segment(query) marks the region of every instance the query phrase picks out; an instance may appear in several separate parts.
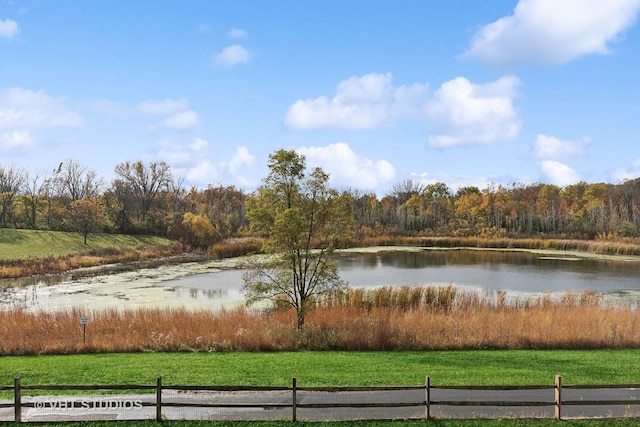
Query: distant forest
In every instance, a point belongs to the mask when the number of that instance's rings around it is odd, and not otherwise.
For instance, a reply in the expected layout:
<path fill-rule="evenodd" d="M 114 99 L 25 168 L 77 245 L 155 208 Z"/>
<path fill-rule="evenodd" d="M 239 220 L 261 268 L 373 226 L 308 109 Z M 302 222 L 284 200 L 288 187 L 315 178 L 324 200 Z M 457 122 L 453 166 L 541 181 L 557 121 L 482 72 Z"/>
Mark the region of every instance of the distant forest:
<path fill-rule="evenodd" d="M 249 236 L 248 221 L 245 214 L 247 203 L 254 195 L 232 186 L 210 186 L 205 189 L 185 188 L 166 163 L 123 162 L 115 166 L 115 178 L 108 184 L 91 169 L 70 158 L 48 173 L 40 173 L 11 166 L 0 166 L 0 227 L 7 228 L 56 230 L 89 233 L 151 234 L 165 236 L 194 247 L 206 248 L 224 239 Z M 507 186 L 493 184 L 481 189 L 473 186 L 463 187 L 454 192 L 444 183 L 424 184 L 411 180 L 400 181 L 382 198 L 371 192 L 354 189 L 340 189 L 341 198 L 347 202 L 353 216 L 353 243 L 360 243 L 373 236 L 429 236 L 592 239 L 633 238 L 640 236 L 640 177 L 617 184 L 581 182 L 563 187 L 543 183 L 531 184 L 514 183 Z"/>

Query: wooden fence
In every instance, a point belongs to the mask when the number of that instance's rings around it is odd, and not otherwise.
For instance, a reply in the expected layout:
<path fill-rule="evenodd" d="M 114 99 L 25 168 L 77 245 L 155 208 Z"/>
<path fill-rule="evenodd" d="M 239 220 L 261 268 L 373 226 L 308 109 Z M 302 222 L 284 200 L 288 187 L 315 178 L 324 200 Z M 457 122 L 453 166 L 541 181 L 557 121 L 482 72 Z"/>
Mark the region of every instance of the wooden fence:
<path fill-rule="evenodd" d="M 604 407 L 610 417 L 640 417 L 634 406 L 640 404 L 640 384 L 597 385 L 591 386 L 579 385 L 563 386 L 561 376 L 556 376 L 554 385 L 530 386 L 433 386 L 428 375 L 423 386 L 364 387 L 299 387 L 295 377 L 287 387 L 163 385 L 162 377 L 158 377 L 155 385 L 23 385 L 18 377 L 12 386 L 0 386 L 0 392 L 13 392 L 13 401 L 0 399 L 0 414 L 13 411 L 11 419 L 0 418 L 0 422 L 51 421 L 41 418 L 25 420 L 23 409 L 58 417 L 73 414 L 73 420 L 113 419 L 113 415 L 136 409 L 141 410 L 140 415 L 127 418 L 131 420 L 172 419 L 171 408 L 200 409 L 200 416 L 208 410 L 224 409 L 233 413 L 245 411 L 243 420 L 259 420 L 251 410 L 271 410 L 277 419 L 288 419 L 294 422 L 299 419 L 299 410 L 359 410 L 343 419 L 362 419 L 362 410 L 370 414 L 365 419 L 389 419 L 408 418 L 431 419 L 443 416 L 433 413 L 434 408 L 463 408 L 458 415 L 448 415 L 447 418 L 493 418 L 482 411 L 488 408 L 500 409 L 511 408 L 544 408 L 549 411 L 548 418 L 562 419 L 566 407 Z M 563 399 L 563 391 L 571 391 L 578 396 L 581 390 L 590 392 L 573 399 Z M 390 410 L 411 407 L 414 414 L 404 416 Z M 396 401 L 390 396 L 398 392 L 404 392 L 412 397 Z M 270 396 L 277 395 L 281 400 L 255 399 L 255 393 Z M 247 400 L 231 401 L 218 398 L 225 393 Z M 612 408 L 624 407 L 624 414 L 616 416 Z M 181 415 L 177 418 L 174 419 L 202 419 Z M 525 417 L 546 416 L 530 412 Z M 470 412 L 464 409 L 472 407 L 482 412 Z M 242 393 L 254 393 L 253 398 L 246 398 Z M 55 391 L 53 395 L 42 395 L 47 391 Z M 91 394 L 90 399 L 88 392 L 98 392 L 103 394 Z M 358 399 L 346 398 L 357 394 Z M 166 398 L 171 391 L 173 398 Z"/>

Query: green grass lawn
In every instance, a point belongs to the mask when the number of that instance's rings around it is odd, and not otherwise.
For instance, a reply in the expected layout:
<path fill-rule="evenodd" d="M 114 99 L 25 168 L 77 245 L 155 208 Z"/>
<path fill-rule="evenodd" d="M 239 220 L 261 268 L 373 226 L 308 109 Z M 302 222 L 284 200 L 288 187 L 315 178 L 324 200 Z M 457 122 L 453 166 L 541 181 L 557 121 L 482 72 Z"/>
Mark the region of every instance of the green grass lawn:
<path fill-rule="evenodd" d="M 90 354 L 49 356 L 0 356 L 0 385 L 11 385 L 15 377 L 20 377 L 24 384 L 154 384 L 157 376 L 162 376 L 165 384 L 289 386 L 293 377 L 303 386 L 423 385 L 427 374 L 433 385 L 553 385 L 555 374 L 562 374 L 564 384 L 601 384 L 640 383 L 640 349 L 585 351 L 578 350 L 530 351 L 523 350 L 485 351 L 381 352 L 335 352 L 207 353 L 203 352 L 175 353 Z"/>
<path fill-rule="evenodd" d="M 134 248 L 144 246 L 151 246 L 166 245 L 170 242 L 165 238 L 153 236 L 137 236 L 113 234 L 90 234 L 85 245 L 82 234 L 78 233 L 34 230 L 21 230 L 0 228 L 0 259 L 13 259 L 40 258 L 50 256 L 62 256 L 80 252 L 85 252 L 92 249 L 119 248 Z"/>
<path fill-rule="evenodd" d="M 166 353 L 94 354 L 52 356 L 0 356 L 0 385 L 12 385 L 14 377 L 20 377 L 23 385 L 66 384 L 154 384 L 157 376 L 162 376 L 165 385 L 259 385 L 290 386 L 292 377 L 297 377 L 299 386 L 423 385 L 426 375 L 431 375 L 432 385 L 507 385 L 511 384 L 552 385 L 556 374 L 563 374 L 564 384 L 640 383 L 640 350 L 604 350 L 600 351 L 449 351 L 427 352 L 305 352 L 239 353 Z M 441 427 L 465 426 L 538 427 L 564 426 L 587 427 L 625 427 L 638 425 L 638 419 L 604 420 L 565 420 L 560 422 L 552 420 L 519 419 L 515 420 L 442 420 L 420 421 L 295 423 L 300 426 L 345 427 L 390 427 L 427 425 Z M 263 427 L 291 425 L 291 421 L 281 422 L 238 422 L 166 421 L 160 424 L 152 421 L 126 422 L 131 427 L 183 426 L 188 427 L 212 426 Z M 111 427 L 118 422 L 82 422 L 83 427 Z M 64 425 L 53 423 L 37 423 L 46 427 Z"/>

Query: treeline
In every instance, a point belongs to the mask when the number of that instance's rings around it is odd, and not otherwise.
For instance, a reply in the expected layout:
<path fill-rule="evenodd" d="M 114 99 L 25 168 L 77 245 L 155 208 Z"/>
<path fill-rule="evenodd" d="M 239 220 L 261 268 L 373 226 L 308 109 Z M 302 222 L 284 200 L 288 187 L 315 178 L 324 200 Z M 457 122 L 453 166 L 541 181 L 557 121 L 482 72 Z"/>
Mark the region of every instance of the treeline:
<path fill-rule="evenodd" d="M 108 184 L 93 170 L 73 159 L 68 159 L 48 173 L 30 171 L 13 166 L 0 166 L 0 227 L 75 231 L 87 235 L 94 232 L 162 235 L 194 247 L 206 249 L 220 240 L 248 236 L 247 203 L 254 195 L 232 186 L 210 186 L 204 189 L 185 188 L 166 163 L 123 162 L 115 166 L 115 178 Z M 454 191 L 443 183 L 423 185 L 413 179 L 399 182 L 384 196 L 356 189 L 341 190 L 341 197 L 350 207 L 354 220 L 353 243 L 361 243 L 372 237 L 389 236 L 447 236 L 501 238 L 505 237 L 593 239 L 598 238 L 634 238 L 640 236 L 640 178 L 617 184 L 582 182 L 564 187 L 547 184 L 490 185 L 482 189 L 470 185 Z"/>

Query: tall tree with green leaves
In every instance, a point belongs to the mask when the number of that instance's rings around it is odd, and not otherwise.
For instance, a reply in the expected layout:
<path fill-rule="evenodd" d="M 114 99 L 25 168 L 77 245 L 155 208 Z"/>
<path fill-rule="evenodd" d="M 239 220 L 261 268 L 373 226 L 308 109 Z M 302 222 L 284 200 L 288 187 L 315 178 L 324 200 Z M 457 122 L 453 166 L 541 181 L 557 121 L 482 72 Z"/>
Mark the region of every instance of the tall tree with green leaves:
<path fill-rule="evenodd" d="M 244 276 L 244 289 L 248 304 L 265 300 L 288 303 L 297 312 L 297 329 L 303 329 L 306 314 L 317 304 L 346 290 L 347 284 L 340 278 L 338 270 L 331 258 L 338 242 L 346 236 L 351 228 L 352 215 L 348 207 L 337 191 L 328 186 L 329 176 L 318 167 L 306 173 L 305 157 L 292 150 L 280 150 L 269 156 L 268 165 L 271 173 L 264 179 L 264 184 L 248 202 L 248 213 L 251 230 L 264 238 L 264 250 L 268 255 L 265 260 L 256 262 Z"/>

